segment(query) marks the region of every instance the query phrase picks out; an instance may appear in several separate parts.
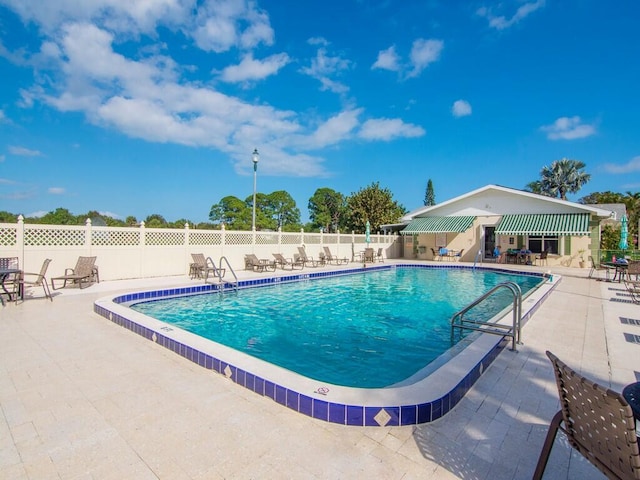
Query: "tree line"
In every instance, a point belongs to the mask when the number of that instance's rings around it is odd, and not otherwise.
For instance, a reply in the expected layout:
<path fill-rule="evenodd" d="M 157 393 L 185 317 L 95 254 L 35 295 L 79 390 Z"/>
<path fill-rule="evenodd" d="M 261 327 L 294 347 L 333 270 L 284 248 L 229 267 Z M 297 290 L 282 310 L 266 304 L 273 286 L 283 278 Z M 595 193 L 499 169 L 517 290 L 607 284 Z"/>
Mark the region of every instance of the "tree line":
<path fill-rule="evenodd" d="M 395 223 L 408 211 L 395 200 L 391 191 L 375 182 L 347 196 L 327 187 L 317 189 L 308 202 L 310 221 L 304 224 L 301 223 L 300 211 L 291 195 L 283 190 L 273 192 L 269 194 L 256 193 L 256 230 L 297 231 L 303 228 L 307 231 L 321 230 L 328 233 L 355 231 L 361 233 L 365 231 L 365 226 L 368 220 L 373 232 L 378 231 L 383 224 Z M 253 194 L 244 200 L 234 196 L 227 196 L 211 206 L 209 213 L 209 222 L 195 223 L 183 218 L 170 222 L 158 214 L 149 215 L 143 220 L 147 228 L 183 228 L 188 223 L 192 228 L 203 229 L 220 229 L 223 225 L 230 230 L 251 230 L 253 209 Z M 25 217 L 25 222 L 34 224 L 71 225 L 84 225 L 87 219 L 91 219 L 94 225 L 119 226 L 137 226 L 141 224 L 135 216 L 129 216 L 122 220 L 92 211 L 75 216 L 66 208 L 58 208 L 40 217 Z M 0 223 L 16 223 L 19 215 L 0 210 Z"/>
<path fill-rule="evenodd" d="M 380 187 L 378 181 L 348 196 L 327 187 L 317 189 L 308 201 L 309 222 L 302 224 L 299 209 L 290 194 L 282 189 L 268 194 L 256 193 L 256 229 L 261 230 L 304 231 L 345 232 L 364 232 L 366 221 L 370 223 L 372 231 L 378 231 L 381 225 L 397 223 L 407 210 L 393 198 L 393 194 L 389 189 Z M 228 195 L 210 207 L 208 222 L 195 223 L 183 218 L 170 222 L 158 214 L 149 215 L 144 220 L 146 228 L 184 228 L 185 224 L 200 229 L 219 229 L 222 225 L 231 230 L 250 230 L 252 225 L 253 195 L 243 199 Z M 585 172 L 586 164 L 578 160 L 563 158 L 541 168 L 540 178 L 527 184 L 524 189 L 533 193 L 566 200 L 566 195 L 576 193 L 590 180 L 591 175 Z M 40 217 L 25 217 L 26 223 L 66 225 L 83 225 L 88 217 L 97 225 L 118 226 L 138 226 L 140 222 L 134 216 L 128 216 L 124 221 L 92 211 L 79 215 L 73 215 L 65 208 L 59 208 Z M 577 201 L 582 204 L 625 204 L 627 213 L 630 244 L 638 235 L 638 223 L 640 219 L 640 192 L 623 192 L 593 192 Z M 609 225 L 603 227 L 600 249 L 616 249 L 620 234 L 620 228 Z M 429 178 L 423 202 L 425 206 L 436 205 L 434 183 Z M 0 223 L 16 223 L 18 215 L 0 210 Z"/>

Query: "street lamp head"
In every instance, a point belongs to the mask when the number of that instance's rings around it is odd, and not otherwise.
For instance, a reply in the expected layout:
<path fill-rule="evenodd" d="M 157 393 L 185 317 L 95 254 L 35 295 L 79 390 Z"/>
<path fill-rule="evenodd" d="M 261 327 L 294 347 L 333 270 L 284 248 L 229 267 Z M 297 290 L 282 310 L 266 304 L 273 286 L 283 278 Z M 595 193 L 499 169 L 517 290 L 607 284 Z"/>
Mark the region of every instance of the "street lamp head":
<path fill-rule="evenodd" d="M 257 164 L 259 160 L 259 154 L 257 148 L 255 148 L 252 155 L 252 159 L 254 164 Z"/>

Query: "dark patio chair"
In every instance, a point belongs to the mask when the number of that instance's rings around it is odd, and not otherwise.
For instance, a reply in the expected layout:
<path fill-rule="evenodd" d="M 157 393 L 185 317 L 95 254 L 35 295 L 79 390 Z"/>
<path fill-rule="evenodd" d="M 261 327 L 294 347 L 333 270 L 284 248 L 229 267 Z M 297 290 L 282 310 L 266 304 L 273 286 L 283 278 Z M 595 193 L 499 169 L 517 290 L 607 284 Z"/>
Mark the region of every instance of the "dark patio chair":
<path fill-rule="evenodd" d="M 606 281 L 610 281 L 610 272 L 615 272 L 615 267 L 611 266 L 607 266 L 602 264 L 596 265 L 594 258 L 592 256 L 588 256 L 589 261 L 591 265 L 591 268 L 589 273 L 588 278 L 599 278 L 593 276 L 599 271 L 604 271 L 606 276 Z"/>
<path fill-rule="evenodd" d="M 534 264 L 538 266 L 544 265 L 548 265 L 548 251 L 545 251 L 540 254 L 536 256 L 534 260 Z"/>
<path fill-rule="evenodd" d="M 610 479 L 640 479 L 640 457 L 633 413 L 631 408 L 621 394 L 602 387 L 574 371 L 550 352 L 546 351 L 547 355 L 553 366 L 561 405 L 561 409 L 552 419 L 538 462 L 533 479 L 538 480 L 542 478 L 558 429 L 566 434 L 570 445 L 587 459 Z"/>

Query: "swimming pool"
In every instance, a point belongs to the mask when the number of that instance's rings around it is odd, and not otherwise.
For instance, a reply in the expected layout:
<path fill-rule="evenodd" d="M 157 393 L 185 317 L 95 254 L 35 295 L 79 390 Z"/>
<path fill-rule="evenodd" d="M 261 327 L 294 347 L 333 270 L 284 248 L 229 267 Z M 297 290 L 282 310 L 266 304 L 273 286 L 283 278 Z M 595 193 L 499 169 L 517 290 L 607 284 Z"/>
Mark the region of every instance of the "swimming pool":
<path fill-rule="evenodd" d="M 297 282 L 243 290 L 235 294 L 210 294 L 140 302 L 130 306 L 136 311 L 321 382 L 358 388 L 383 388 L 406 380 L 451 348 L 450 320 L 453 314 L 499 283 L 511 281 L 519 284 L 524 295 L 545 280 L 540 277 L 481 270 L 455 269 L 396 268 L 358 274 L 333 277 L 314 282 Z M 466 315 L 482 320 L 488 320 L 505 308 L 512 305 L 513 299 L 508 291 L 501 290 Z"/>
<path fill-rule="evenodd" d="M 233 382 L 303 414 L 325 421 L 349 425 L 381 426 L 386 425 L 409 425 L 433 421 L 443 416 L 456 405 L 507 343 L 500 336 L 480 335 L 458 354 L 443 353 L 433 364 L 437 365 L 431 372 L 386 388 L 355 388 L 332 384 L 297 374 L 289 370 L 204 338 L 130 309 L 127 305 L 145 300 L 199 294 L 218 290 L 214 285 L 193 285 L 172 289 L 138 292 L 98 300 L 94 305 L 94 312 L 210 370 L 223 375 Z M 346 267 L 323 271 L 319 270 L 311 273 L 283 274 L 240 281 L 241 288 L 311 280 L 323 277 L 365 272 L 363 268 Z M 554 275 L 553 282 L 546 282 L 532 292 L 523 304 L 523 323 L 527 321 L 562 278 Z M 471 269 L 471 267 L 399 263 L 366 268 L 367 272 L 386 269 Z M 501 315 L 502 321 L 510 323 L 510 314 Z"/>

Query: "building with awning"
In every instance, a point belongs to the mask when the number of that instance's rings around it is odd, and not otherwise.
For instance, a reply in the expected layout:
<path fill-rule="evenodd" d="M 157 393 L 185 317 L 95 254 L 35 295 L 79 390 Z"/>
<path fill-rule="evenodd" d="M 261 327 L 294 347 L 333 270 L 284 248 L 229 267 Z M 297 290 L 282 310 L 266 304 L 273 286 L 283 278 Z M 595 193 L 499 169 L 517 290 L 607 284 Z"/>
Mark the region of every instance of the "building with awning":
<path fill-rule="evenodd" d="M 483 261 L 493 258 L 495 247 L 500 246 L 500 251 L 515 250 L 525 250 L 534 255 L 546 252 L 549 264 L 578 265 L 579 260 L 598 250 L 600 241 L 600 223 L 617 215 L 614 211 L 597 206 L 580 204 L 528 192 L 495 185 L 489 185 L 434 206 L 424 206 L 409 213 L 400 220 L 406 226 L 400 231 L 404 239 L 404 258 L 433 259 L 441 250 L 460 252 L 459 258 L 466 261 Z"/>

